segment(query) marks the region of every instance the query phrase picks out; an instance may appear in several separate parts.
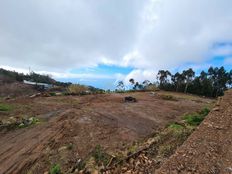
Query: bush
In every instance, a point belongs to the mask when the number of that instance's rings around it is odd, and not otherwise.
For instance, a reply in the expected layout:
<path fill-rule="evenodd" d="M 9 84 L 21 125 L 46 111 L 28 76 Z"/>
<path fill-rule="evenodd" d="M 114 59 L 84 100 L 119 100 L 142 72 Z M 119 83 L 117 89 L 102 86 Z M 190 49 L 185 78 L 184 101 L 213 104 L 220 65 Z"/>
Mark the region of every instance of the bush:
<path fill-rule="evenodd" d="M 54 164 L 51 168 L 49 174 L 61 174 L 61 169 L 59 164 Z"/>
<path fill-rule="evenodd" d="M 207 116 L 210 111 L 209 109 L 205 107 L 206 108 L 204 108 L 198 113 L 201 114 L 203 116 Z"/>
<path fill-rule="evenodd" d="M 48 93 L 52 96 L 56 96 L 56 94 L 57 93 L 53 92 Z"/>
<path fill-rule="evenodd" d="M 184 116 L 184 120 L 190 125 L 192 126 L 196 126 L 200 124 L 204 119 L 202 116 L 197 113 L 192 113 L 194 114 L 187 114 Z"/>
<path fill-rule="evenodd" d="M 196 126 L 198 125 L 204 120 L 205 116 L 207 116 L 210 111 L 208 108 L 203 108 L 200 112 L 189 114 L 184 115 L 183 119 L 190 125 L 192 126 Z"/>
<path fill-rule="evenodd" d="M 88 92 L 88 88 L 86 86 L 77 84 L 73 84 L 69 86 L 68 86 L 67 90 L 68 94 L 79 95 L 81 95 L 82 93 L 82 95 L 87 93 Z"/>

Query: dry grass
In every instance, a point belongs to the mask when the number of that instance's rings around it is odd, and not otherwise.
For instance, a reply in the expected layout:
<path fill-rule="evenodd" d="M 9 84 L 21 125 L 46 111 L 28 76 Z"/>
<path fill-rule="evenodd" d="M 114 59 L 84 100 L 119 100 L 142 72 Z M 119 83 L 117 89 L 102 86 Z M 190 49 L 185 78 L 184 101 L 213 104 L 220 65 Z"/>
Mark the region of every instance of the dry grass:
<path fill-rule="evenodd" d="M 88 88 L 86 86 L 77 84 L 73 84 L 71 85 L 67 88 L 67 92 L 70 94 L 75 94 L 73 95 L 77 94 L 77 95 L 86 93 L 87 90 L 88 92 Z"/>

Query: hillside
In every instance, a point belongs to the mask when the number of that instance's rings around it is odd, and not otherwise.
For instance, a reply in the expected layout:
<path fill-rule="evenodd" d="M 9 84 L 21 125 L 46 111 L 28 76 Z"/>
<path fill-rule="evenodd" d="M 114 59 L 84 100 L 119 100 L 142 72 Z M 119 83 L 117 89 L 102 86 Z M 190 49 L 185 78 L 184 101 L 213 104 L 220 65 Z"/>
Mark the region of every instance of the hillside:
<path fill-rule="evenodd" d="M 232 89 L 226 92 L 224 97 L 220 98 L 217 104 L 214 109 L 207 117 L 194 133 L 190 136 L 186 142 L 178 149 L 174 155 L 163 164 L 159 171 L 155 172 L 157 174 L 174 174 L 178 173 L 182 174 L 191 173 L 198 173 L 202 174 L 209 173 L 214 173 L 227 174 L 232 173 L 232 109 Z"/>

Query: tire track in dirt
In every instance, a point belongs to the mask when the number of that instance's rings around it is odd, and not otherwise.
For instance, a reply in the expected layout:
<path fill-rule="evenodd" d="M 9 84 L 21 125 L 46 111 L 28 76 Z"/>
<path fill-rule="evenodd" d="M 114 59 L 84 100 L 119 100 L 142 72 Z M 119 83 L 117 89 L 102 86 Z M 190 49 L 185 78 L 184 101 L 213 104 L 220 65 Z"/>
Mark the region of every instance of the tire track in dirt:
<path fill-rule="evenodd" d="M 27 171 L 27 169 L 31 165 L 39 158 L 41 158 L 41 152 L 45 149 L 47 144 L 53 139 L 59 139 L 63 134 L 65 130 L 64 126 L 65 122 L 59 122 L 58 119 L 65 119 L 61 117 L 74 110 L 70 109 L 59 114 L 54 116 L 48 123 L 43 123 L 34 127 L 31 127 L 20 130 L 13 131 L 1 138 L 0 147 L 0 165 L 1 163 L 0 173 L 4 174 L 13 173 L 21 173 Z"/>
<path fill-rule="evenodd" d="M 203 103 L 192 102 L 191 99 L 187 100 L 180 99 L 177 101 L 167 101 L 162 99 L 158 96 L 151 96 L 150 93 L 132 93 L 128 94 L 110 94 L 79 96 L 64 96 L 44 98 L 40 97 L 33 99 L 33 104 L 31 99 L 28 99 L 12 101 L 12 103 L 18 103 L 24 109 L 20 110 L 15 109 L 12 115 L 22 114 L 26 115 L 30 113 L 45 121 L 43 123 L 26 128 L 0 132 L 1 141 L 0 142 L 0 173 L 8 174 L 13 173 L 25 173 L 29 171 L 34 174 L 47 172 L 54 162 L 62 167 L 62 171 L 68 171 L 71 166 L 76 164 L 77 159 L 83 159 L 99 144 L 108 152 L 114 152 L 119 149 L 119 150 L 132 143 L 150 135 L 153 131 L 163 127 L 169 122 L 178 120 L 183 113 L 188 112 L 198 111 L 204 104 L 212 100 L 202 99 Z M 125 103 L 123 99 L 127 95 L 131 95 L 139 100 L 135 103 Z M 74 149 L 64 150 L 59 150 L 71 144 Z M 26 110 L 23 106 L 31 105 Z"/>

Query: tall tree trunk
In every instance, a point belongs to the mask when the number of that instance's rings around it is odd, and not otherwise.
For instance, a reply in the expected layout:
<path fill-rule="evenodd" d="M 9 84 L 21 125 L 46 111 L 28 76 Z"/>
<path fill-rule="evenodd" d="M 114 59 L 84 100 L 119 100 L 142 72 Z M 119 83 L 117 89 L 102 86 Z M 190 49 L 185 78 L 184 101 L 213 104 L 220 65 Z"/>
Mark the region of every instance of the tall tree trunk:
<path fill-rule="evenodd" d="M 179 86 L 177 82 L 176 88 L 176 92 L 178 92 L 178 91 Z"/>
<path fill-rule="evenodd" d="M 187 81 L 185 88 L 184 93 L 187 93 L 188 83 Z"/>

